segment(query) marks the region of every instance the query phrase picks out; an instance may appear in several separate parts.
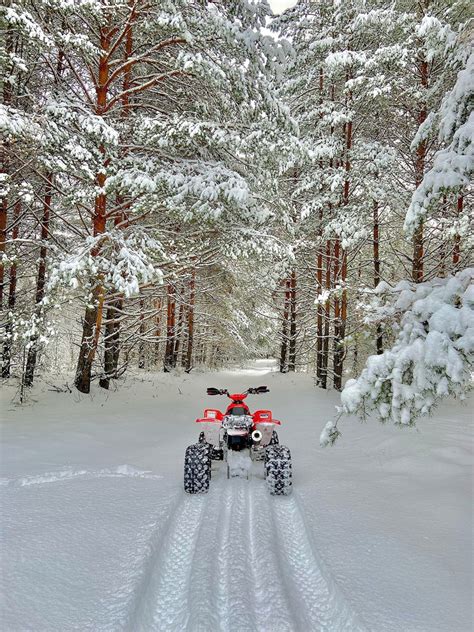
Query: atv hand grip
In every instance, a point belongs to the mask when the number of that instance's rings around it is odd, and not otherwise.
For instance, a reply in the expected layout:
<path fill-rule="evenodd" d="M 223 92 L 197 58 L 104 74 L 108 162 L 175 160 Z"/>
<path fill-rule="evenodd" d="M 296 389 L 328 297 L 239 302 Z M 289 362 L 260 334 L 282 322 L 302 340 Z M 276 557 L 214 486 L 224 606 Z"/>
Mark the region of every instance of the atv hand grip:
<path fill-rule="evenodd" d="M 207 387 L 207 394 L 210 395 L 220 395 L 227 394 L 227 390 L 225 389 L 218 389 L 213 387 L 209 387 L 208 389 Z"/>

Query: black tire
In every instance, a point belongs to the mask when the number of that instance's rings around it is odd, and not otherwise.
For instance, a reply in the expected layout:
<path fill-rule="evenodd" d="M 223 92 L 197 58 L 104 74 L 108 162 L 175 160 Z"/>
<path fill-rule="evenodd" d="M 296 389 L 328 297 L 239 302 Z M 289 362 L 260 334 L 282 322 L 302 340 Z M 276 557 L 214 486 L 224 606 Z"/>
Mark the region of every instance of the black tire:
<path fill-rule="evenodd" d="M 279 445 L 279 438 L 277 432 L 274 430 L 273 429 L 272 435 L 270 441 L 268 445 L 270 446 L 275 445 Z"/>
<path fill-rule="evenodd" d="M 222 449 L 216 448 L 210 444 L 206 443 L 205 435 L 204 431 L 199 434 L 198 442 L 201 444 L 206 444 L 210 446 L 210 454 L 211 460 L 215 460 L 222 461 L 224 457 Z"/>
<path fill-rule="evenodd" d="M 197 443 L 190 446 L 186 449 L 184 465 L 184 488 L 185 492 L 191 494 L 204 493 L 208 493 L 211 476 L 211 469 L 210 446 L 206 443 Z"/>
<path fill-rule="evenodd" d="M 221 461 L 225 458 L 224 457 L 223 449 L 215 448 L 211 446 L 211 452 L 210 450 L 211 459 L 214 460 Z"/>
<path fill-rule="evenodd" d="M 292 490 L 292 466 L 290 450 L 286 447 L 278 445 L 274 445 L 267 448 L 265 452 L 265 457 L 264 470 L 267 487 L 271 495 L 289 495 Z"/>

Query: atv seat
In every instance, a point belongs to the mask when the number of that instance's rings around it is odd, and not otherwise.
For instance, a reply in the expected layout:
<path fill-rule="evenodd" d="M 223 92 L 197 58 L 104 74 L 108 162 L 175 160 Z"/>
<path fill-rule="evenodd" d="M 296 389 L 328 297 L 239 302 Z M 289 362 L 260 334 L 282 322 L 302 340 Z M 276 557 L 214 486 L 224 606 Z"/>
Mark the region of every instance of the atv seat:
<path fill-rule="evenodd" d="M 247 415 L 249 414 L 249 409 L 244 406 L 233 406 L 228 410 L 227 414 L 232 415 L 238 416 Z"/>

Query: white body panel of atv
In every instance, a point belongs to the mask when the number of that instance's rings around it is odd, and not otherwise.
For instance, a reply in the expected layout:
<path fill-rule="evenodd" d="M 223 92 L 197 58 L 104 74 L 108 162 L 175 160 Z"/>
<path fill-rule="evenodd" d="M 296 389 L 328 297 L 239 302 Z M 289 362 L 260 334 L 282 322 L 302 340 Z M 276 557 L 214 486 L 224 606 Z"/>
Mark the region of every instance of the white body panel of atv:
<path fill-rule="evenodd" d="M 221 423 L 222 422 L 214 419 L 209 419 L 209 421 L 204 419 L 199 421 L 201 431 L 204 432 L 205 441 L 211 445 L 215 448 L 221 448 L 221 441 L 223 433 Z"/>

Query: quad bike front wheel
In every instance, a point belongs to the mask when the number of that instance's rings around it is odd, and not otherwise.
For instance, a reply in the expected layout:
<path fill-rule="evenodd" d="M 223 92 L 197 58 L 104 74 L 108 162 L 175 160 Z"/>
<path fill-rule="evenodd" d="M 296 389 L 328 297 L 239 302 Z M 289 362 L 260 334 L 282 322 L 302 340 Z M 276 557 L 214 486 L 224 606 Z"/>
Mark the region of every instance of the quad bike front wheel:
<path fill-rule="evenodd" d="M 286 447 L 279 445 L 271 445 L 266 449 L 265 454 L 264 470 L 267 487 L 271 495 L 289 495 L 292 490 L 292 466 L 290 450 Z"/>
<path fill-rule="evenodd" d="M 210 446 L 206 443 L 196 443 L 188 447 L 185 452 L 184 469 L 184 491 L 189 494 L 208 493 L 211 476 L 211 463 Z"/>

